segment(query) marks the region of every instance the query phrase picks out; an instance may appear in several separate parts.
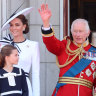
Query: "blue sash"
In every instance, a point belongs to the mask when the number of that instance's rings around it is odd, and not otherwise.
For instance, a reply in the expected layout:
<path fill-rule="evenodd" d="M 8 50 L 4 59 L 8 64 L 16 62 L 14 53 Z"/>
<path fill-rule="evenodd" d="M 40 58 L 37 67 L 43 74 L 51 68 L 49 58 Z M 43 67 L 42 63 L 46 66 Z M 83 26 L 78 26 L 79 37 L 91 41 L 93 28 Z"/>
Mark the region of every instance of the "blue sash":
<path fill-rule="evenodd" d="M 62 77 L 74 77 L 87 67 L 91 62 L 92 60 L 81 58 L 83 59 L 81 59 L 68 70 Z M 57 93 L 59 88 L 62 86 L 66 85 L 66 83 L 59 83 L 57 82 L 55 95 L 53 96 L 56 96 L 56 92 Z M 89 51 L 95 50 L 96 52 L 96 47 L 95 49 L 92 45 L 91 48 L 87 51 L 91 52 Z"/>

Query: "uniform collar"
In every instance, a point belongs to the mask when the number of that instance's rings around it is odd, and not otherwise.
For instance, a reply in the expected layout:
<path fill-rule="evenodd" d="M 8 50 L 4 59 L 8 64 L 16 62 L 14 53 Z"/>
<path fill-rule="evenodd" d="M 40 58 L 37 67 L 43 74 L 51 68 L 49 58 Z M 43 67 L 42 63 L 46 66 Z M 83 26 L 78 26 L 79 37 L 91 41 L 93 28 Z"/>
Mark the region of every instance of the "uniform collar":
<path fill-rule="evenodd" d="M 88 38 L 83 44 L 77 44 L 74 40 L 73 43 L 78 47 L 82 47 L 80 46 L 85 47 L 89 44 L 89 42 Z"/>

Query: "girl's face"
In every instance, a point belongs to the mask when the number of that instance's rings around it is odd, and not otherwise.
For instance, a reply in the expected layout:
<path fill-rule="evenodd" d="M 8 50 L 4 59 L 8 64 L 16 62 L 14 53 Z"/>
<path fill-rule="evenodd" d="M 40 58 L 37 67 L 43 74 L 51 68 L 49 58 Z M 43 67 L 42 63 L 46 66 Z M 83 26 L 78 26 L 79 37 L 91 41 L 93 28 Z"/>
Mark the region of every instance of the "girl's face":
<path fill-rule="evenodd" d="M 16 18 L 10 22 L 10 32 L 12 33 L 13 37 L 22 36 L 23 34 L 23 30 L 25 30 L 26 26 L 27 25 L 23 25 L 23 24 L 19 18 Z"/>
<path fill-rule="evenodd" d="M 6 63 L 11 64 L 17 64 L 19 59 L 18 53 L 17 49 L 12 50 L 12 53 L 8 56 L 5 57 L 5 59 Z"/>

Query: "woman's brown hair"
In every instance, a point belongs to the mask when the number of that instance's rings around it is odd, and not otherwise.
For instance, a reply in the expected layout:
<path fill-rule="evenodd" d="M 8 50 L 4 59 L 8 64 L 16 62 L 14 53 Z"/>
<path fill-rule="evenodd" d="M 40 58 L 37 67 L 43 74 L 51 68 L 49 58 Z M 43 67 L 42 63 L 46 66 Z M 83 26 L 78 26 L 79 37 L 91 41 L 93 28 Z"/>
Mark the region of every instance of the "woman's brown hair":
<path fill-rule="evenodd" d="M 28 21 L 25 16 L 21 14 L 22 15 L 17 16 L 16 18 L 20 19 L 24 26 L 25 24 L 26 26 L 26 27 L 24 31 L 22 32 L 25 34 L 29 32 L 29 28 Z"/>

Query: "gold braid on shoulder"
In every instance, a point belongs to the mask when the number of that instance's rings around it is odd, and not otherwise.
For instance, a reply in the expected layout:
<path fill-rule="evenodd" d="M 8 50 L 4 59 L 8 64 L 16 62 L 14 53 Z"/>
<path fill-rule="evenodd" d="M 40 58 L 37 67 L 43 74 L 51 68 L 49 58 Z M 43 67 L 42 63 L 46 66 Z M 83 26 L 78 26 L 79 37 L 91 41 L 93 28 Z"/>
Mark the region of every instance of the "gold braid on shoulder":
<path fill-rule="evenodd" d="M 71 63 L 78 55 L 79 57 L 79 61 L 83 56 L 83 54 L 85 51 L 82 46 L 78 48 L 75 50 L 71 50 L 70 47 L 69 47 L 71 42 L 70 39 L 67 39 L 66 53 L 68 54 L 68 57 L 65 63 L 62 65 L 59 64 L 58 57 L 56 55 L 56 65 L 60 68 L 64 67 Z M 71 56 L 74 55 L 72 59 L 70 61 L 69 58 Z"/>

